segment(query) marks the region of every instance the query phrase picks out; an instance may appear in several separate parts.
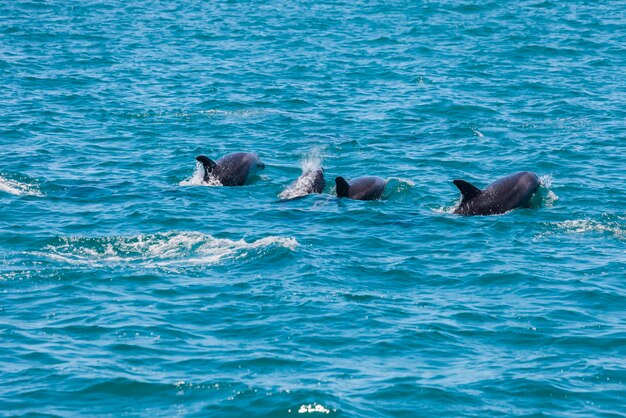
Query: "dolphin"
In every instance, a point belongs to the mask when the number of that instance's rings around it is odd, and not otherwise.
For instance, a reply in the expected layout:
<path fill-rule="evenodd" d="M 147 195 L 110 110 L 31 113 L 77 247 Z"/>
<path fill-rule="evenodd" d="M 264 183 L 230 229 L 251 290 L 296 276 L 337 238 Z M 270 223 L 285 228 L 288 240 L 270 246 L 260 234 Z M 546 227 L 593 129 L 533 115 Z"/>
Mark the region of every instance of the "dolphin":
<path fill-rule="evenodd" d="M 348 183 L 343 177 L 340 176 L 335 178 L 337 197 L 346 197 L 357 200 L 377 200 L 382 194 L 386 185 L 386 181 L 380 177 L 370 176 L 365 176 L 354 179 Z"/>
<path fill-rule="evenodd" d="M 326 184 L 324 176 L 324 171 L 322 167 L 315 170 L 310 170 L 303 173 L 295 182 L 306 185 L 305 190 L 309 195 L 313 193 L 320 194 L 322 193 Z"/>
<path fill-rule="evenodd" d="M 264 169 L 265 166 L 256 154 L 243 152 L 237 152 L 223 156 L 215 162 L 209 158 L 203 155 L 196 157 L 196 160 L 203 164 L 204 170 L 204 181 L 210 181 L 211 177 L 216 178 L 224 186 L 240 186 L 245 185 L 249 178 L 255 175 L 260 170 Z"/>
<path fill-rule="evenodd" d="M 282 192 L 279 197 L 286 199 L 291 199 L 304 196 L 315 193 L 320 194 L 323 192 L 325 185 L 324 171 L 322 167 L 304 170 L 300 177 L 299 177 Z"/>
<path fill-rule="evenodd" d="M 454 180 L 453 182 L 460 191 L 462 195 L 462 199 L 459 205 L 454 211 L 455 214 L 466 215 L 486 215 L 501 214 L 519 207 L 528 207 L 531 199 L 533 195 L 537 190 L 540 184 L 539 178 L 535 173 L 524 171 L 509 175 L 492 183 L 482 190 L 463 180 Z"/>

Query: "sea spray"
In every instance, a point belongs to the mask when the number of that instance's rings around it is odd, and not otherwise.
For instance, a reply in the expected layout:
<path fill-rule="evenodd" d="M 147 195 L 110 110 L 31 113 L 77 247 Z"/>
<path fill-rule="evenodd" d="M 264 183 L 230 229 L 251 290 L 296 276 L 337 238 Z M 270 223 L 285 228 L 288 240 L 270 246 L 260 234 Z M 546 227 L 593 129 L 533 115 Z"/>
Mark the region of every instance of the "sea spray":
<path fill-rule="evenodd" d="M 185 180 L 179 182 L 179 186 L 222 186 L 221 182 L 217 178 L 210 173 L 208 177 L 208 181 L 205 180 L 205 170 L 201 162 L 196 161 L 195 169 L 192 176 Z"/>
<path fill-rule="evenodd" d="M 292 199 L 304 196 L 310 193 L 310 189 L 315 181 L 315 177 L 318 171 L 322 169 L 322 158 L 320 148 L 315 148 L 301 160 L 302 175 L 294 182 L 288 186 L 279 194 L 279 198 L 284 199 Z"/>
<path fill-rule="evenodd" d="M 540 177 L 540 186 L 538 190 L 533 198 L 531 202 L 531 207 L 537 207 L 541 206 L 546 207 L 553 207 L 555 203 L 559 198 L 556 194 L 552 189 L 553 178 L 552 175 L 544 175 Z"/>

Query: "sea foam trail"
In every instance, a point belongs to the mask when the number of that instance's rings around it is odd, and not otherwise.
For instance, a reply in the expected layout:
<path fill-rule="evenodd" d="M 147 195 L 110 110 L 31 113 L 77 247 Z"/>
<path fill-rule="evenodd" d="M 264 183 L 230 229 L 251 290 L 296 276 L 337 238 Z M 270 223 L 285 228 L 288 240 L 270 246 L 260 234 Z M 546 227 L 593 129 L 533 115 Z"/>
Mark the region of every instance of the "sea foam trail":
<path fill-rule="evenodd" d="M 221 182 L 215 177 L 209 175 L 209 181 L 204 181 L 204 175 L 205 171 L 203 166 L 200 162 L 196 161 L 196 164 L 194 172 L 191 177 L 187 179 L 180 182 L 179 183 L 180 186 L 222 186 Z"/>
<path fill-rule="evenodd" d="M 568 220 L 551 224 L 556 228 L 550 233 L 543 235 L 553 235 L 559 233 L 575 234 L 590 233 L 601 233 L 611 235 L 618 239 L 626 239 L 626 224 L 614 221 L 605 221 L 605 222 L 589 219 L 579 219 L 577 220 Z"/>
<path fill-rule="evenodd" d="M 100 266 L 107 265 L 118 265 L 134 263 L 147 267 L 164 267 L 182 265 L 213 265 L 229 259 L 245 258 L 250 255 L 261 254 L 272 248 L 284 248 L 294 252 L 298 244 L 295 238 L 290 237 L 270 236 L 253 241 L 222 239 L 198 232 L 170 232 L 163 234 L 153 234 L 130 236 L 94 237 L 61 237 L 59 243 L 47 246 L 39 254 L 53 260 L 74 265 Z"/>
<path fill-rule="evenodd" d="M 322 166 L 322 158 L 319 150 L 314 150 L 301 161 L 302 174 L 299 178 L 284 189 L 278 196 L 281 199 L 292 199 L 303 196 L 308 194 L 307 190 L 309 190 L 315 179 L 315 174 Z"/>
<path fill-rule="evenodd" d="M 44 195 L 38 188 L 36 185 L 29 184 L 10 179 L 0 176 L 0 191 L 4 192 L 18 196 L 32 196 L 43 197 Z"/>

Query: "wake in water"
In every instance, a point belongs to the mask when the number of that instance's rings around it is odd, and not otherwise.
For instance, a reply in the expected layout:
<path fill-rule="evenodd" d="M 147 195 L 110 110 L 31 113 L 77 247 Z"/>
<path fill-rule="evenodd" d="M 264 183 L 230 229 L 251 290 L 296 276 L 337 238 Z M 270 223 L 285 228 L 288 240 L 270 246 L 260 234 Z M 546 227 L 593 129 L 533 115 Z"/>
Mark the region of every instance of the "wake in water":
<path fill-rule="evenodd" d="M 547 224 L 548 228 L 546 232 L 539 234 L 536 238 L 540 238 L 562 234 L 583 234 L 590 233 L 603 234 L 611 236 L 619 240 L 626 240 L 626 226 L 624 217 L 609 215 L 603 215 L 600 220 L 588 219 L 581 219 L 569 220 L 558 222 L 554 222 Z"/>
<path fill-rule="evenodd" d="M 583 219 L 579 220 L 571 220 L 555 223 L 555 226 L 560 230 L 567 233 L 579 233 L 594 232 L 607 233 L 619 239 L 624 239 L 626 236 L 626 226 L 617 222 L 603 222 L 587 219 Z"/>
<path fill-rule="evenodd" d="M 154 234 L 131 236 L 96 237 L 92 238 L 80 237 L 62 237 L 59 243 L 46 246 L 43 252 L 38 254 L 50 259 L 74 265 L 100 266 L 109 265 L 122 265 L 133 263 L 146 267 L 164 267 L 186 265 L 214 265 L 229 259 L 239 259 L 263 254 L 273 248 L 283 248 L 294 251 L 298 244 L 295 238 L 290 237 L 270 236 L 251 242 L 240 240 L 221 239 L 198 232 L 170 232 L 163 234 Z"/>
<path fill-rule="evenodd" d="M 210 174 L 209 175 L 209 181 L 205 181 L 204 178 L 205 170 L 201 162 L 196 161 L 196 164 L 194 172 L 191 177 L 183 181 L 179 182 L 179 186 L 222 186 L 221 182 L 217 178 Z"/>
<path fill-rule="evenodd" d="M 20 196 L 31 196 L 42 197 L 45 195 L 40 191 L 38 186 L 34 184 L 30 184 L 12 179 L 4 177 L 0 174 L 0 192 L 5 192 L 13 195 Z"/>
<path fill-rule="evenodd" d="M 322 160 L 321 151 L 318 149 L 313 149 L 301 162 L 302 174 L 296 181 L 285 188 L 278 196 L 281 199 L 292 199 L 304 196 L 310 194 L 316 180 L 316 175 L 319 170 L 322 170 Z"/>
<path fill-rule="evenodd" d="M 271 112 L 266 109 L 242 109 L 232 110 L 210 109 L 204 110 L 176 110 L 154 111 L 133 112 L 115 113 L 113 115 L 134 119 L 148 119 L 152 118 L 156 119 L 189 120 L 193 120 L 201 118 L 234 118 L 232 119 L 247 118 L 259 115 L 261 116 Z"/>

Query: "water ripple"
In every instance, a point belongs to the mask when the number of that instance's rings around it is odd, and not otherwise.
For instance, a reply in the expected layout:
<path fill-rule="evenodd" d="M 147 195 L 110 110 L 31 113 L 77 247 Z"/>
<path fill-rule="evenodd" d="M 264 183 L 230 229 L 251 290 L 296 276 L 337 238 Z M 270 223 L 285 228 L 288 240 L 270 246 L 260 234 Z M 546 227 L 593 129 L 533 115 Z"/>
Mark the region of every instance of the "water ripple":
<path fill-rule="evenodd" d="M 0 411 L 6 415 L 351 417 L 478 416 L 623 416 L 626 393 L 624 362 L 626 342 L 624 136 L 626 78 L 624 74 L 624 2 L 521 0 L 512 3 L 487 0 L 279 2 L 106 0 L 96 2 L 0 1 L 0 295 Z M 491 217 L 460 217 L 451 213 L 460 196 L 451 180 L 464 177 L 483 185 L 522 169 L 536 172 L 543 183 L 530 207 Z M 209 187 L 193 158 L 201 153 L 217 157 L 235 151 L 255 151 L 267 165 L 262 177 L 244 187 Z M 332 179 L 374 174 L 389 181 L 383 199 L 374 203 L 335 198 Z M 304 170 L 323 166 L 328 184 L 324 193 L 300 198 L 303 184 L 293 183 Z"/>

